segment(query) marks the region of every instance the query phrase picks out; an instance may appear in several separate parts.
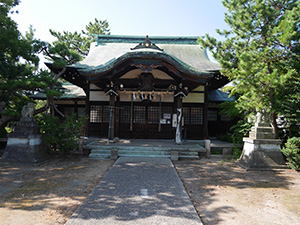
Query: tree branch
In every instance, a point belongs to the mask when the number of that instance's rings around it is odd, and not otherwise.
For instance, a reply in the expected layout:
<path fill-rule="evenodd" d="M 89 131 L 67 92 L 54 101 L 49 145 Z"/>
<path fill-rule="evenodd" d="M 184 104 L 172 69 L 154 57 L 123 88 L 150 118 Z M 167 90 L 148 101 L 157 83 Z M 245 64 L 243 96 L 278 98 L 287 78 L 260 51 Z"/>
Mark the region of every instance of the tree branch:
<path fill-rule="evenodd" d="M 16 120 L 20 118 L 20 116 L 15 116 L 3 115 L 0 119 L 0 129 L 4 128 L 7 124 L 9 122 L 13 120 Z"/>

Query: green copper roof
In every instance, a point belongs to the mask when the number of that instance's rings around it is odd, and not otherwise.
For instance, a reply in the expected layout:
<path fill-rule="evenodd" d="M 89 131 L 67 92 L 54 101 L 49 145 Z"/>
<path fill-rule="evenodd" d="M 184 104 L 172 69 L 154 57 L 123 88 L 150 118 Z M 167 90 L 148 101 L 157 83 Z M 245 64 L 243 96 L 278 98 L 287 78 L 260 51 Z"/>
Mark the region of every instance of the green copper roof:
<path fill-rule="evenodd" d="M 233 97 L 229 97 L 229 94 L 220 90 L 216 89 L 216 90 L 209 91 L 208 94 L 208 99 L 206 99 L 210 102 L 220 102 L 235 101 L 235 98 Z"/>
<path fill-rule="evenodd" d="M 135 44 L 142 42 L 146 39 L 146 36 L 140 36 L 110 35 L 93 35 L 95 36 L 97 45 L 105 43 L 137 43 Z M 148 38 L 154 43 L 157 44 L 187 44 L 198 45 L 197 41 L 198 37 L 196 36 L 172 36 L 174 37 L 166 36 L 152 36 Z"/>
<path fill-rule="evenodd" d="M 64 82 L 66 83 L 62 83 L 62 86 L 60 90 L 62 93 L 63 94 L 59 97 L 54 99 L 85 99 L 86 94 L 85 93 L 83 90 L 83 89 L 68 82 Z M 31 96 L 31 98 L 38 99 L 45 99 L 47 98 L 45 93 L 38 92 Z"/>
<path fill-rule="evenodd" d="M 147 39 L 143 36 L 128 36 L 106 35 L 96 35 L 96 43 L 92 43 L 88 56 L 82 61 L 71 66 L 76 68 L 83 74 L 89 74 L 104 73 L 112 68 L 119 63 L 131 58 L 153 58 L 166 60 L 181 70 L 190 74 L 199 75 L 208 74 L 212 71 L 218 71 L 221 67 L 216 63 L 211 62 L 208 58 L 206 52 L 197 42 L 197 37 L 149 37 L 149 40 L 163 51 L 150 48 L 146 48 L 131 50 L 139 44 Z"/>

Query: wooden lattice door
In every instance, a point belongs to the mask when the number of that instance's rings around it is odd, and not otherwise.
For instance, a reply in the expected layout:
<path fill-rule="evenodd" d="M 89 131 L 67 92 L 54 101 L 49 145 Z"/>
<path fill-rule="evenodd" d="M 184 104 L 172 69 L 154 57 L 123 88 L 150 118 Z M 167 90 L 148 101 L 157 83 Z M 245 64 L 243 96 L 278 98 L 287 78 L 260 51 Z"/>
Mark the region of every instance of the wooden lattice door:
<path fill-rule="evenodd" d="M 130 105 L 125 105 L 121 106 L 120 117 L 120 138 L 129 138 L 152 139 L 171 139 L 175 137 L 172 131 L 171 116 L 172 118 L 172 106 L 167 106 L 159 107 L 157 103 L 157 105 L 143 105 L 141 104 L 132 106 Z M 130 122 L 132 117 L 132 123 Z"/>

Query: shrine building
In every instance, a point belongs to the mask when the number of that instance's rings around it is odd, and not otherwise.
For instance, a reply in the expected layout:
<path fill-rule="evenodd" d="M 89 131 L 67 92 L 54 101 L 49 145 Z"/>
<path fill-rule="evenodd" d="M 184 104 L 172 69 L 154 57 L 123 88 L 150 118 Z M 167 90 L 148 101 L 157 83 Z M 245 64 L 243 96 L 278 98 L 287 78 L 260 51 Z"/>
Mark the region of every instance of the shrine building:
<path fill-rule="evenodd" d="M 183 139 L 202 139 L 226 132 L 233 123 L 227 115 L 219 115 L 218 103 L 225 101 L 232 101 L 227 94 L 218 89 L 229 82 L 227 78 L 220 74 L 220 65 L 209 60 L 207 53 L 197 42 L 197 37 L 154 37 L 103 35 L 97 35 L 88 55 L 83 61 L 67 67 L 66 71 L 63 75 L 64 79 L 71 83 L 66 85 L 77 94 L 57 100 L 56 104 L 64 113 L 75 112 L 81 115 L 87 115 L 89 119 L 85 127 L 85 137 L 104 137 L 112 140 L 116 137 L 122 138 L 163 139 L 174 139 L 179 142 Z M 78 94 L 77 87 L 83 88 L 82 94 Z M 46 65 L 55 72 L 51 64 Z"/>

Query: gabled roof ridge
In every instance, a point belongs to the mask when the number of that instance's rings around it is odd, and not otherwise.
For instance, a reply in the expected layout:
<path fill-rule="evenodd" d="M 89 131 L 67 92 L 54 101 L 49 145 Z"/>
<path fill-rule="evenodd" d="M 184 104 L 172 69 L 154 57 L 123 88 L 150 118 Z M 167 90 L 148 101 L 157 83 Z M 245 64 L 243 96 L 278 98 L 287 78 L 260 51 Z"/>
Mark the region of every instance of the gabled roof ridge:
<path fill-rule="evenodd" d="M 144 36 L 124 35 L 93 35 L 95 36 L 97 45 L 101 45 L 101 43 L 138 43 L 142 42 L 146 40 L 146 35 Z M 191 44 L 198 45 L 197 40 L 199 36 L 149 36 L 149 40 L 154 43 L 157 44 Z"/>

